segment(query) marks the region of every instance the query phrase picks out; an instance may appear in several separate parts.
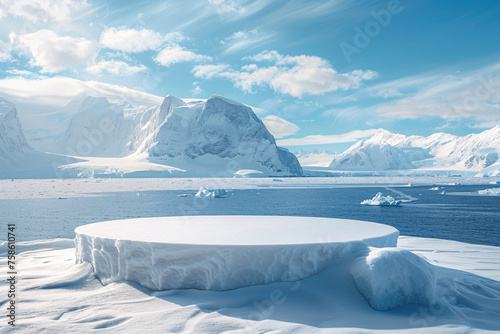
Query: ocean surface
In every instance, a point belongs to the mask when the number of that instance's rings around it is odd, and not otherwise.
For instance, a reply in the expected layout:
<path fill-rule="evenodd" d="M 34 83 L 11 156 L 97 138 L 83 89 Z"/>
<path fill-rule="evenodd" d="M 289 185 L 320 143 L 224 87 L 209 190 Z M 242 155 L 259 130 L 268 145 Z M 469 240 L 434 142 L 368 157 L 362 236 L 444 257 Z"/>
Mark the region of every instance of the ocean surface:
<path fill-rule="evenodd" d="M 143 217 L 190 215 L 283 215 L 346 218 L 363 220 L 386 224 L 396 227 L 403 235 L 445 239 L 477 244 L 500 246 L 500 196 L 478 196 L 473 194 L 478 190 L 488 188 L 484 186 L 449 186 L 445 190 L 457 195 L 444 195 L 439 191 L 430 190 L 428 186 L 402 187 L 351 187 L 284 189 L 232 190 L 228 192 L 226 198 L 198 198 L 194 196 L 195 192 L 177 191 L 159 191 L 110 193 L 93 197 L 86 197 L 62 199 L 32 199 L 0 200 L 0 210 L 3 214 L 4 223 L 15 223 L 17 228 L 17 241 L 58 238 L 74 238 L 74 228 L 81 225 L 108 220 Z M 359 205 L 361 201 L 371 198 L 379 191 L 399 199 L 410 200 L 397 207 L 388 207 Z M 178 197 L 186 193 L 187 197 Z"/>

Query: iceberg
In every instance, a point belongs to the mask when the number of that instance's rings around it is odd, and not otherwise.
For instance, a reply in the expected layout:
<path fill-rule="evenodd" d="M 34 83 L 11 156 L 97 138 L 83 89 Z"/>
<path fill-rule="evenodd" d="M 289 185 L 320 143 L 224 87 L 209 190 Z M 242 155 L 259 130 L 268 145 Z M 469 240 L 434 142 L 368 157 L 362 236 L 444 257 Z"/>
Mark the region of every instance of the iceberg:
<path fill-rule="evenodd" d="M 366 205 L 377 206 L 398 206 L 403 202 L 399 200 L 395 200 L 392 196 L 383 196 L 383 192 L 378 192 L 372 199 L 368 199 L 361 202 L 360 204 Z"/>
<path fill-rule="evenodd" d="M 478 194 L 483 195 L 500 195 L 500 188 L 490 188 L 488 189 L 480 190 L 479 189 Z"/>
<path fill-rule="evenodd" d="M 200 188 L 195 196 L 198 197 L 204 197 L 221 198 L 225 197 L 226 193 L 227 193 L 226 190 L 222 189 L 216 189 L 212 191 L 211 191 L 204 187 L 200 187 Z"/>

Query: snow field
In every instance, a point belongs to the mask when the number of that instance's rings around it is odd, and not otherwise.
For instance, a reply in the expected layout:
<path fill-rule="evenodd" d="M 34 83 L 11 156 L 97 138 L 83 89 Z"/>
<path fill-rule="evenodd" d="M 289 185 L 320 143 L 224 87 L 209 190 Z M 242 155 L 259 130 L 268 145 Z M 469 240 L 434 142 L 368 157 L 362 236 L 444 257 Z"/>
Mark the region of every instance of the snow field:
<path fill-rule="evenodd" d="M 16 328 L 17 333 L 53 333 L 125 333 L 153 332 L 184 333 L 253 333 L 257 332 L 296 333 L 384 333 L 388 332 L 423 333 L 475 333 L 496 332 L 500 330 L 500 248 L 469 244 L 439 239 L 399 237 L 398 249 L 406 249 L 424 258 L 434 266 L 436 282 L 435 301 L 429 305 L 407 305 L 383 312 L 373 310 L 358 291 L 349 271 L 352 261 L 327 267 L 317 274 L 296 282 L 279 282 L 227 291 L 180 290 L 152 291 L 130 282 L 117 282 L 102 286 L 95 277 L 90 263 L 75 264 L 75 250 L 73 240 L 65 239 L 18 242 L 19 264 L 23 271 L 19 273 L 19 303 L 22 307 L 22 316 Z M 5 265 L 7 248 L 5 243 L 0 243 L 0 265 Z M 367 257 L 367 253 L 352 254 L 357 257 Z"/>

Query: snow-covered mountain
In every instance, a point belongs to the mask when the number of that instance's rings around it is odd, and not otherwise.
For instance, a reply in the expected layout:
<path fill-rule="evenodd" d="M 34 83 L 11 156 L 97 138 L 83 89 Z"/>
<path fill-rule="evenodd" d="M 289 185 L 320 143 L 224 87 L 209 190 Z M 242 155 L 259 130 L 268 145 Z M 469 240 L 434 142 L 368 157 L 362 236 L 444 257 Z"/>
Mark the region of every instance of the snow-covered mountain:
<path fill-rule="evenodd" d="M 21 162 L 26 154 L 32 153 L 33 149 L 29 146 L 23 132 L 22 127 L 17 115 L 17 111 L 14 105 L 8 101 L 0 97 L 0 167 L 14 166 Z"/>
<path fill-rule="evenodd" d="M 363 140 L 351 146 L 348 150 L 334 158 L 330 164 L 330 168 L 345 170 L 387 170 L 421 168 L 432 169 L 480 170 L 499 162 L 500 142 L 500 125 L 480 133 L 460 137 L 444 133 L 437 133 L 427 137 L 419 136 L 406 136 L 399 134 L 394 134 L 380 128 L 372 137 Z"/>
<path fill-rule="evenodd" d="M 133 116 L 137 113 L 144 110 L 144 107 L 135 108 L 125 103 L 111 103 L 104 97 L 95 97 L 87 96 L 80 105 L 78 112 L 72 117 L 66 130 L 62 136 L 58 139 L 56 147 L 59 153 L 63 153 L 77 156 L 110 157 L 124 156 L 131 153 L 125 148 L 130 139 L 130 135 L 134 128 L 134 123 Z"/>
<path fill-rule="evenodd" d="M 21 123 L 18 117 L 15 105 L 0 97 L 0 176 L 9 178 L 26 177 L 54 177 L 58 175 L 57 165 L 77 162 L 78 159 L 71 158 L 58 155 L 45 153 L 34 150 L 28 143 L 25 137 Z"/>
<path fill-rule="evenodd" d="M 111 103 L 104 98 L 86 97 L 79 110 L 72 118 L 66 131 L 58 142 L 58 152 L 79 156 L 106 157 L 147 156 L 149 160 L 190 171 L 197 175 L 209 173 L 214 176 L 224 176 L 220 172 L 231 175 L 239 170 L 248 169 L 257 170 L 270 175 L 302 175 L 302 170 L 296 157 L 286 150 L 276 146 L 275 140 L 262 122 L 249 107 L 219 96 L 213 96 L 207 100 L 182 100 L 168 95 L 160 106 L 148 108 L 142 107 L 135 108 L 125 104 Z"/>

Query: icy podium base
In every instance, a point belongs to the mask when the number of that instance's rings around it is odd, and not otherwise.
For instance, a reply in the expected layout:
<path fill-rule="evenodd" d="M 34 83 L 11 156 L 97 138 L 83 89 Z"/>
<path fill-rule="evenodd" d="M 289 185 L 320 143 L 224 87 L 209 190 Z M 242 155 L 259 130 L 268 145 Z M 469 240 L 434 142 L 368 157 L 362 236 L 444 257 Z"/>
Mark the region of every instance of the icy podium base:
<path fill-rule="evenodd" d="M 88 262 L 92 264 L 95 275 L 104 284 L 125 280 L 135 282 L 151 290 L 186 289 L 217 290 L 229 290 L 247 286 L 300 280 L 318 273 L 331 263 L 342 263 L 362 254 L 355 254 L 357 249 L 362 250 L 371 247 L 396 247 L 399 231 L 390 226 L 362 221 L 341 219 L 280 216 L 188 216 L 130 219 L 102 222 L 81 226 L 75 229 L 76 263 Z"/>

